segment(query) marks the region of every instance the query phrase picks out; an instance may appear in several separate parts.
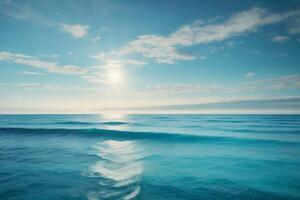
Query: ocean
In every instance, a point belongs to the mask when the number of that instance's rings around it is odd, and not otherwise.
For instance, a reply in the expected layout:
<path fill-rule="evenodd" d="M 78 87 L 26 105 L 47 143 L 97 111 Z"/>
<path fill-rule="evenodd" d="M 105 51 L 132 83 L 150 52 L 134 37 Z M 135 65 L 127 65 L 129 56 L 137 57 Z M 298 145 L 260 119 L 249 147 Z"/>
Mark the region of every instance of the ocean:
<path fill-rule="evenodd" d="M 269 200 L 293 200 L 300 199 L 300 115 L 0 115 L 0 200 L 73 200 L 77 199 L 96 200 L 116 199 L 169 200 L 209 199 L 252 200 L 256 199 Z"/>

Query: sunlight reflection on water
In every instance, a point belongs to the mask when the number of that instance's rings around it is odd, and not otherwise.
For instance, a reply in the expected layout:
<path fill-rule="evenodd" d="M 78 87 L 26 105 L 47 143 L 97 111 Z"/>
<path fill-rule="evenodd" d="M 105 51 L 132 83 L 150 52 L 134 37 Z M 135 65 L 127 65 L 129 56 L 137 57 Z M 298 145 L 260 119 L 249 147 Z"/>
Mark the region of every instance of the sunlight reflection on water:
<path fill-rule="evenodd" d="M 100 186 L 100 191 L 88 193 L 87 198 L 93 200 L 103 198 L 115 198 L 127 200 L 135 198 L 140 192 L 141 188 L 140 183 L 141 179 L 141 175 L 143 172 L 143 164 L 140 160 L 144 157 L 141 151 L 137 146 L 136 141 L 122 141 L 109 140 L 98 143 L 92 146 L 94 153 L 100 157 L 100 160 L 96 163 L 90 166 L 90 172 L 100 179 L 98 183 Z"/>

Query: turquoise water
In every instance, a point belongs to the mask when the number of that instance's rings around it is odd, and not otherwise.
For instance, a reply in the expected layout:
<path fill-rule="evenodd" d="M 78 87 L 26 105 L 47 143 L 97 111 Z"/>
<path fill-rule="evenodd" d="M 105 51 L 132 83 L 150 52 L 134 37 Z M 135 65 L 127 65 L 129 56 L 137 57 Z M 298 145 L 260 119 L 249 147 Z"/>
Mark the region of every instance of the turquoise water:
<path fill-rule="evenodd" d="M 76 199 L 98 200 L 107 199 L 144 199 L 148 200 L 175 199 L 300 199 L 300 116 L 296 115 L 0 115 L 0 199 L 44 200 L 63 199 L 71 200 Z"/>

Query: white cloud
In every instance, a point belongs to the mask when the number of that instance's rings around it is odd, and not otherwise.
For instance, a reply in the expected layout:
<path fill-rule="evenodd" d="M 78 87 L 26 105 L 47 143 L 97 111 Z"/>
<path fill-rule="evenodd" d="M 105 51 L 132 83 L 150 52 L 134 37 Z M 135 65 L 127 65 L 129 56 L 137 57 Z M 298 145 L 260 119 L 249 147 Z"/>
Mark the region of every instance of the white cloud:
<path fill-rule="evenodd" d="M 81 38 L 83 37 L 88 33 L 89 27 L 88 25 L 74 24 L 73 25 L 69 24 L 62 24 L 62 30 L 70 34 L 75 38 Z"/>
<path fill-rule="evenodd" d="M 245 76 L 246 78 L 250 78 L 254 76 L 254 73 L 252 72 L 248 72 L 250 73 L 246 73 Z"/>
<path fill-rule="evenodd" d="M 64 65 L 62 66 L 58 64 L 53 62 L 43 61 L 33 57 L 21 54 L 17 54 L 3 51 L 5 52 L 0 52 L 0 61 L 7 61 L 19 64 L 21 64 L 37 68 L 45 69 L 49 72 L 53 73 L 70 74 L 83 74 L 87 72 L 87 70 L 77 66 L 71 65 Z"/>
<path fill-rule="evenodd" d="M 171 64 L 175 62 L 177 60 L 189 60 L 196 59 L 192 56 L 188 55 L 180 53 L 179 53 L 174 45 L 170 43 L 172 41 L 162 36 L 152 35 L 142 35 L 144 36 L 139 36 L 138 39 L 131 42 L 126 46 L 120 49 L 116 54 L 117 55 L 126 55 L 135 53 L 143 55 L 146 58 L 154 59 L 156 62 L 161 63 L 166 63 Z"/>
<path fill-rule="evenodd" d="M 295 16 L 300 16 L 300 10 L 290 11 L 281 14 L 271 13 L 264 9 L 255 7 L 249 10 L 237 13 L 231 16 L 226 20 L 221 23 L 205 23 L 198 21 L 182 26 L 174 32 L 167 36 L 163 36 L 154 34 L 148 35 L 142 35 L 120 48 L 105 55 L 110 56 L 124 56 L 132 54 L 138 54 L 148 59 L 152 59 L 158 63 L 166 63 L 171 64 L 181 60 L 190 60 L 195 59 L 195 56 L 184 54 L 180 52 L 180 48 L 188 47 L 190 46 L 215 42 L 222 41 L 226 39 L 242 35 L 247 33 L 256 31 L 260 27 L 271 24 L 278 23 Z M 103 58 L 103 54 L 100 54 Z M 97 57 L 101 59 L 101 56 Z"/>
<path fill-rule="evenodd" d="M 27 75 L 45 75 L 43 73 L 33 72 L 29 71 L 26 71 L 22 72 L 22 74 Z"/>
<path fill-rule="evenodd" d="M 289 40 L 289 37 L 287 36 L 276 36 L 272 38 L 272 41 L 277 43 L 281 43 L 285 42 Z"/>
<path fill-rule="evenodd" d="M 81 77 L 89 82 L 100 83 L 106 84 L 114 82 L 115 83 L 119 82 L 125 85 L 127 81 L 125 78 L 125 71 L 122 69 L 128 65 L 141 66 L 145 65 L 145 63 L 141 61 L 130 59 L 122 59 L 124 60 L 116 59 L 110 59 L 106 58 L 106 60 L 101 62 L 103 64 L 96 66 L 91 66 L 87 68 L 83 68 L 78 66 L 70 65 L 59 65 L 58 63 L 45 61 L 37 59 L 37 58 L 21 54 L 6 52 L 0 52 L 0 61 L 6 61 L 36 68 L 44 69 L 52 73 L 54 73 L 80 75 Z M 35 72 L 26 71 L 21 74 L 30 75 L 43 75 L 43 74 Z"/>

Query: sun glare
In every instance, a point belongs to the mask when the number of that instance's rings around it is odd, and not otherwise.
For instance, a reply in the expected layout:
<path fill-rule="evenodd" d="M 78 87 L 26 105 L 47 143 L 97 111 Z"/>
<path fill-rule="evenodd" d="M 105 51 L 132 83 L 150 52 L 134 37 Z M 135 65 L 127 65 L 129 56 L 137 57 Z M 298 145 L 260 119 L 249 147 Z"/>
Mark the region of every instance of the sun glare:
<path fill-rule="evenodd" d="M 125 77 L 124 72 L 122 68 L 123 67 L 115 66 L 111 66 L 107 67 L 105 72 L 106 78 L 107 83 L 110 85 L 119 85 L 124 84 L 125 80 Z"/>
<path fill-rule="evenodd" d="M 111 67 L 113 68 L 108 68 L 107 71 L 107 79 L 110 84 L 119 84 L 124 83 L 124 75 L 122 70 L 120 69 L 122 68 L 116 67 Z"/>

